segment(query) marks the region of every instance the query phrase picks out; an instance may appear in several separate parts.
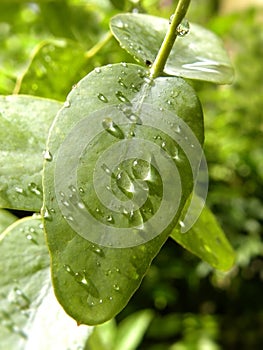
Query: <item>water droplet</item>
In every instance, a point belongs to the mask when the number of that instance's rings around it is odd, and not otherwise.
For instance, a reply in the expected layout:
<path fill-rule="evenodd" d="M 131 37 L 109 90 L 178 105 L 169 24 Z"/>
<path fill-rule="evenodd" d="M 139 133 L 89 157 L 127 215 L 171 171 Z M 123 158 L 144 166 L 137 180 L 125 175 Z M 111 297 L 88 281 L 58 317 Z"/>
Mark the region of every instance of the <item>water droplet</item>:
<path fill-rule="evenodd" d="M 106 173 L 107 175 L 112 176 L 113 174 L 109 167 L 104 163 L 101 167 Z"/>
<path fill-rule="evenodd" d="M 135 191 L 133 182 L 132 181 L 130 177 L 126 171 L 119 171 L 116 177 L 116 181 L 117 185 L 122 192 L 127 195 L 128 198 L 131 198 Z"/>
<path fill-rule="evenodd" d="M 126 115 L 129 120 L 133 123 L 136 123 L 138 125 L 142 125 L 143 123 L 140 117 L 137 115 L 133 113 L 129 114 Z"/>
<path fill-rule="evenodd" d="M 124 83 L 123 78 L 119 77 L 118 80 L 118 84 L 119 82 L 120 86 L 125 87 L 123 88 L 127 89 L 127 85 Z"/>
<path fill-rule="evenodd" d="M 108 101 L 107 97 L 101 93 L 99 93 L 97 97 L 99 98 L 99 100 L 105 103 L 109 102 Z"/>
<path fill-rule="evenodd" d="M 24 192 L 22 188 L 18 187 L 15 187 L 15 191 L 20 194 L 24 194 L 22 193 Z"/>
<path fill-rule="evenodd" d="M 190 26 L 188 21 L 187 19 L 183 19 L 181 23 L 180 23 L 176 29 L 178 35 L 182 37 L 188 34 L 189 30 L 190 30 Z"/>
<path fill-rule="evenodd" d="M 110 295 L 109 300 L 112 301 L 113 299 L 112 295 L 111 297 Z"/>
<path fill-rule="evenodd" d="M 96 67 L 95 70 L 96 73 L 100 73 L 101 72 L 101 68 L 100 67 Z"/>
<path fill-rule="evenodd" d="M 102 304 L 103 302 L 103 300 L 101 298 L 99 301 L 99 304 Z"/>
<path fill-rule="evenodd" d="M 153 86 L 154 85 L 154 81 L 151 77 L 145 76 L 143 79 L 145 80 L 143 81 L 149 85 Z"/>
<path fill-rule="evenodd" d="M 130 103 L 129 99 L 120 91 L 117 91 L 115 94 L 119 101 L 120 101 L 124 103 Z"/>
<path fill-rule="evenodd" d="M 119 285 L 118 284 L 114 284 L 113 287 L 113 288 L 115 291 L 119 291 L 120 289 Z"/>
<path fill-rule="evenodd" d="M 129 65 L 125 62 L 121 62 L 121 66 L 125 67 L 126 69 L 128 66 Z"/>
<path fill-rule="evenodd" d="M 152 179 L 151 172 L 151 164 L 148 162 L 141 160 L 137 160 L 137 159 L 133 161 L 132 166 L 132 170 L 135 177 L 136 178 L 141 179 L 145 181 L 150 180 Z"/>
<path fill-rule="evenodd" d="M 63 108 L 69 108 L 71 105 L 70 101 L 67 100 L 65 101 L 63 106 L 65 107 Z"/>
<path fill-rule="evenodd" d="M 112 273 L 112 269 L 111 271 L 110 269 L 106 271 L 105 274 L 107 276 L 111 275 Z"/>
<path fill-rule="evenodd" d="M 113 136 L 120 139 L 124 139 L 124 135 L 122 131 L 118 125 L 114 123 L 112 119 L 110 118 L 106 118 L 102 121 L 102 125 L 105 130 Z"/>
<path fill-rule="evenodd" d="M 74 220 L 74 218 L 70 215 L 66 215 L 68 216 L 64 215 L 63 217 L 66 221 L 70 221 L 73 222 Z"/>
<path fill-rule="evenodd" d="M 102 257 L 106 256 L 105 255 L 102 249 L 97 246 L 93 245 L 92 246 L 92 251 L 96 254 Z"/>
<path fill-rule="evenodd" d="M 120 273 L 120 269 L 118 268 L 116 268 L 116 272 Z"/>
<path fill-rule="evenodd" d="M 84 189 L 81 187 L 80 186 L 79 191 L 82 195 L 84 193 Z"/>
<path fill-rule="evenodd" d="M 67 273 L 68 272 L 70 275 L 75 276 L 75 273 L 74 272 L 69 265 L 64 264 L 63 266 Z"/>
<path fill-rule="evenodd" d="M 49 208 L 43 208 L 41 209 L 42 215 L 45 220 L 52 221 L 52 217 L 49 210 L 47 209 Z"/>
<path fill-rule="evenodd" d="M 31 192 L 38 196 L 39 196 L 43 193 L 42 192 L 37 185 L 33 182 L 32 182 L 28 184 L 28 188 L 30 191 Z"/>
<path fill-rule="evenodd" d="M 169 24 L 171 24 L 174 17 L 174 14 L 170 16 L 169 20 Z"/>
<path fill-rule="evenodd" d="M 110 223 L 114 223 L 114 220 L 112 215 L 109 215 L 106 217 L 106 221 Z"/>
<path fill-rule="evenodd" d="M 44 152 L 43 150 L 43 158 L 48 161 L 52 161 L 53 158 L 52 155 L 49 150 L 45 150 Z"/>
<path fill-rule="evenodd" d="M 179 223 L 180 227 L 184 228 L 185 227 L 185 223 L 184 222 L 180 220 Z"/>
<path fill-rule="evenodd" d="M 115 20 L 115 25 L 116 27 L 121 29 L 124 28 L 124 23 L 120 20 L 116 21 Z"/>

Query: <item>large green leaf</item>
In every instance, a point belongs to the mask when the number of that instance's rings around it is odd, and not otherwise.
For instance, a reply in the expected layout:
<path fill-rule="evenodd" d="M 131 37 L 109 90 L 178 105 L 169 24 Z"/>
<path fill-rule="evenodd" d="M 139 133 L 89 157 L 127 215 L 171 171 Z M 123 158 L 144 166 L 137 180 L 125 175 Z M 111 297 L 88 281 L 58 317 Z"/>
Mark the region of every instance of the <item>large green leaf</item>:
<path fill-rule="evenodd" d="M 182 37 L 178 36 L 172 50 L 165 67 L 163 71 L 169 75 L 181 76 L 186 78 L 202 80 L 222 84 L 231 82 L 233 78 L 233 71 L 229 59 L 220 39 L 214 34 L 208 30 L 196 24 L 190 23 L 190 31 L 186 36 Z M 111 30 L 121 46 L 134 56 L 138 60 L 143 63 L 150 62 L 154 62 L 169 26 L 169 21 L 165 19 L 153 16 L 142 14 L 120 14 L 112 18 L 111 23 Z"/>
<path fill-rule="evenodd" d="M 193 188 L 193 172 L 199 163 L 203 132 L 202 109 L 194 91 L 182 78 L 160 77 L 151 82 L 147 76 L 148 71 L 136 65 L 122 63 L 96 69 L 78 83 L 69 95 L 64 107 L 58 114 L 49 135 L 48 150 L 52 156 L 53 161 L 46 161 L 44 168 L 44 205 L 45 229 L 52 260 L 52 273 L 55 291 L 58 299 L 68 313 L 80 323 L 93 324 L 101 323 L 111 318 L 121 310 L 138 287 L 150 264 L 179 218 L 180 212 Z"/>
<path fill-rule="evenodd" d="M 5 231 L 0 239 L 0 330 L 1 348 L 11 350 L 37 349 L 40 350 L 55 350 L 76 349 L 84 344 L 91 330 L 89 327 L 78 327 L 76 323 L 67 316 L 54 297 L 50 279 L 49 256 L 44 238 L 42 222 L 39 217 L 29 217 L 18 221 Z"/>
<path fill-rule="evenodd" d="M 51 123 L 62 104 L 56 101 L 27 96 L 13 96 L 0 96 L 0 201 L 0 207 L 26 210 L 39 211 L 42 204 L 42 183 L 43 152 L 45 149 L 45 143 L 49 128 Z"/>
<path fill-rule="evenodd" d="M 213 267 L 222 271 L 229 270 L 233 265 L 235 261 L 235 254 L 225 235 L 211 211 L 206 207 L 204 207 L 203 200 L 195 195 L 194 202 L 194 207 L 193 205 L 190 213 L 188 210 L 188 215 L 196 217 L 195 212 L 200 210 L 200 207 L 204 208 L 196 223 L 186 232 L 182 234 L 181 229 L 185 224 L 184 221 L 180 221 L 180 225 L 172 231 L 171 236 L 172 238 L 185 248 L 201 258 L 203 260 L 207 262 Z"/>

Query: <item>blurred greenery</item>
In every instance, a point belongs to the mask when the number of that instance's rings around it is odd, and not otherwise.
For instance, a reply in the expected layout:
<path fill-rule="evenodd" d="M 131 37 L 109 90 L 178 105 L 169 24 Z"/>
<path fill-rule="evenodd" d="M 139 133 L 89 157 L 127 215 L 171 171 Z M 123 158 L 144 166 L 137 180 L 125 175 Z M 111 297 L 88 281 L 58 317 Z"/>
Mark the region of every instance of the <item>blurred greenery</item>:
<path fill-rule="evenodd" d="M 192 0 L 188 19 L 215 31 L 224 41 L 235 68 L 235 80 L 232 85 L 216 87 L 208 83 L 194 83 L 204 108 L 206 133 L 205 150 L 210 172 L 210 189 L 207 203 L 219 220 L 237 252 L 237 264 L 229 273 L 218 273 L 189 253 L 185 251 L 170 239 L 156 258 L 140 288 L 117 319 L 117 325 L 127 317 L 143 309 L 151 310 L 154 316 L 138 349 L 161 350 L 260 349 L 263 343 L 263 305 L 262 296 L 263 262 L 262 226 L 263 218 L 263 136 L 263 87 L 262 83 L 263 69 L 263 12 L 257 8 L 225 15 L 220 14 L 220 1 Z M 0 94 L 20 93 L 65 100 L 72 85 L 97 66 L 124 61 L 133 62 L 133 58 L 120 48 L 115 40 L 108 35 L 108 26 L 110 18 L 121 11 L 137 9 L 138 1 L 83 0 L 35 1 L 12 1 L 0 2 Z M 174 9 L 175 1 L 145 0 L 139 2 L 139 11 L 168 18 Z M 44 51 L 51 46 L 51 54 Z"/>

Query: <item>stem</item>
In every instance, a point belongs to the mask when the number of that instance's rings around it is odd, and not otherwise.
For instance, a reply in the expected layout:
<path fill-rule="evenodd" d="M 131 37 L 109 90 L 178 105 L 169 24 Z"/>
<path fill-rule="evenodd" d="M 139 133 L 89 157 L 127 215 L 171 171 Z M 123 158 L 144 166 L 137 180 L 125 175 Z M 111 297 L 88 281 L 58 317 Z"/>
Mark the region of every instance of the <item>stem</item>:
<path fill-rule="evenodd" d="M 176 38 L 178 34 L 176 30 L 178 26 L 182 21 L 185 16 L 191 0 L 179 0 L 178 4 L 175 10 L 172 21 L 159 51 L 155 60 L 151 68 L 150 73 L 151 78 L 155 78 L 160 75 L 163 71 L 165 65 L 173 46 Z"/>
<path fill-rule="evenodd" d="M 104 46 L 105 45 L 109 42 L 112 37 L 112 33 L 109 31 L 101 41 L 100 41 L 89 50 L 85 53 L 85 57 L 88 59 L 92 57 L 98 53 Z"/>

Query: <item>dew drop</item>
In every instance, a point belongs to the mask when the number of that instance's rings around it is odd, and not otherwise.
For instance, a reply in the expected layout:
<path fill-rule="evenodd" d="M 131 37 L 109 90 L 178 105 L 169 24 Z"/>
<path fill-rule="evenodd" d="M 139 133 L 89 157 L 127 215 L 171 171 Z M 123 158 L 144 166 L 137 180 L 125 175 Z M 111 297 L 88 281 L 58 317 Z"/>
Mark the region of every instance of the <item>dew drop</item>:
<path fill-rule="evenodd" d="M 112 301 L 113 299 L 112 295 L 111 297 L 110 295 L 109 300 Z"/>
<path fill-rule="evenodd" d="M 92 245 L 92 251 L 96 254 L 102 257 L 104 257 L 105 256 L 103 250 L 100 248 L 94 245 Z"/>
<path fill-rule="evenodd" d="M 43 150 L 43 158 L 48 161 L 52 161 L 53 157 L 49 150 L 45 150 L 44 152 Z"/>
<path fill-rule="evenodd" d="M 84 190 L 81 186 L 79 189 L 79 192 L 82 194 L 84 194 Z"/>
<path fill-rule="evenodd" d="M 65 264 L 64 263 L 63 268 L 64 268 L 66 272 L 68 272 L 70 275 L 75 276 L 75 274 L 71 267 L 69 265 Z"/>
<path fill-rule="evenodd" d="M 109 167 L 104 163 L 101 167 L 105 172 L 107 175 L 112 176 L 113 174 Z"/>
<path fill-rule="evenodd" d="M 114 220 L 112 215 L 109 215 L 106 217 L 106 221 L 110 223 L 114 223 Z"/>
<path fill-rule="evenodd" d="M 185 223 L 184 222 L 180 220 L 179 223 L 180 227 L 184 228 L 185 227 Z"/>
<path fill-rule="evenodd" d="M 123 78 L 119 77 L 118 80 L 119 85 L 125 88 L 126 89 L 127 89 L 127 85 L 124 83 Z"/>
<path fill-rule="evenodd" d="M 70 215 L 66 215 L 68 216 L 63 216 L 63 218 L 67 221 L 69 221 L 73 222 L 74 220 L 74 218 Z"/>
<path fill-rule="evenodd" d="M 34 182 L 32 182 L 28 184 L 28 188 L 30 191 L 31 192 L 36 195 L 39 196 L 42 194 L 41 190 L 39 188 Z"/>
<path fill-rule="evenodd" d="M 113 287 L 113 288 L 115 291 L 119 291 L 120 289 L 119 285 L 118 284 L 114 284 Z"/>
<path fill-rule="evenodd" d="M 44 208 L 40 211 L 42 211 L 42 215 L 45 220 L 52 221 L 52 217 L 49 210 L 47 209 L 49 208 Z"/>
<path fill-rule="evenodd" d="M 99 100 L 105 103 L 109 102 L 108 101 L 107 97 L 101 93 L 99 93 L 97 97 L 99 98 Z"/>
<path fill-rule="evenodd" d="M 101 298 L 99 301 L 99 304 L 102 304 L 103 302 L 103 300 Z"/>
<path fill-rule="evenodd" d="M 100 73 L 101 72 L 101 68 L 100 67 L 96 67 L 94 71 L 97 73 Z"/>
<path fill-rule="evenodd" d="M 123 132 L 118 125 L 114 123 L 114 121 L 110 118 L 105 118 L 104 120 L 103 118 L 102 124 L 103 128 L 110 134 L 115 137 L 119 139 L 124 139 L 124 135 Z"/>
<path fill-rule="evenodd" d="M 180 23 L 176 29 L 178 35 L 182 37 L 188 34 L 190 29 L 190 27 L 189 23 L 187 19 L 183 19 L 181 23 Z"/>
<path fill-rule="evenodd" d="M 127 118 L 133 123 L 136 123 L 138 125 L 142 125 L 143 123 L 140 117 L 137 115 L 133 113 L 132 113 L 128 115 L 127 114 Z"/>
<path fill-rule="evenodd" d="M 15 191 L 20 194 L 24 194 L 22 193 L 24 192 L 22 188 L 18 187 L 15 187 Z"/>
<path fill-rule="evenodd" d="M 129 99 L 125 96 L 124 95 L 121 91 L 117 91 L 115 94 L 119 101 L 123 102 L 124 103 L 130 103 Z"/>
<path fill-rule="evenodd" d="M 127 66 L 129 65 L 125 62 L 121 62 L 121 66 L 125 68 L 129 67 Z"/>
<path fill-rule="evenodd" d="M 65 101 L 63 106 L 65 107 L 63 108 L 69 108 L 71 105 L 70 101 L 67 100 Z"/>

